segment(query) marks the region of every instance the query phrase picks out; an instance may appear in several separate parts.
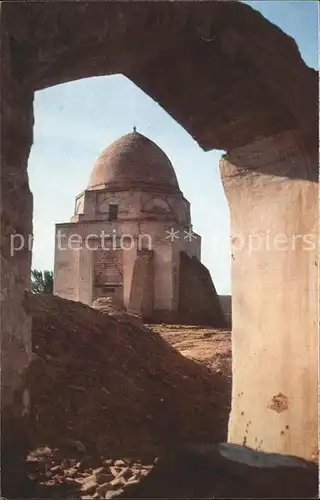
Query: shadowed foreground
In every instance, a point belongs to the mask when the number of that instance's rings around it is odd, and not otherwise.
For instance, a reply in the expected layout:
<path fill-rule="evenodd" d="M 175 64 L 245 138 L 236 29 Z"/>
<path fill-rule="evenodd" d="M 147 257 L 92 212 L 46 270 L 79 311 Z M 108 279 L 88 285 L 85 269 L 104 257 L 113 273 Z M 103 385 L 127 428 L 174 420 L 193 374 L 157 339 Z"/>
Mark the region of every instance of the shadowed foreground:
<path fill-rule="evenodd" d="M 316 464 L 293 457 L 252 451 L 248 448 L 235 445 L 223 444 L 219 446 L 197 445 L 184 447 L 159 459 L 151 473 L 141 483 L 128 487 L 118 498 L 190 498 L 194 499 L 209 498 L 317 498 L 318 486 L 318 470 Z"/>
<path fill-rule="evenodd" d="M 156 452 L 184 442 L 197 441 L 219 442 L 226 439 L 228 417 L 230 405 L 230 385 L 224 377 L 199 364 L 185 358 L 155 332 L 120 314 L 118 319 L 102 313 L 82 304 L 47 295 L 49 296 L 26 296 L 26 306 L 32 316 L 32 329 L 34 360 L 29 368 L 28 381 L 32 395 L 32 418 L 30 434 L 33 447 L 40 445 L 69 449 L 73 442 L 79 441 L 89 453 L 107 454 L 111 456 L 137 456 L 143 452 Z"/>

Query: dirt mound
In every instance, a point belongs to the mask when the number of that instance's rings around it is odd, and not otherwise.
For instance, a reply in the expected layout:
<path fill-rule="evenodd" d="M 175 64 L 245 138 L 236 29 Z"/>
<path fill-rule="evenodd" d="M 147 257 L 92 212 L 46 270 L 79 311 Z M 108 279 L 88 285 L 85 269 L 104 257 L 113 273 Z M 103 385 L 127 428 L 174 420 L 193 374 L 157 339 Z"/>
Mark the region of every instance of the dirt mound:
<path fill-rule="evenodd" d="M 113 457 L 134 456 L 147 452 L 158 454 L 163 448 L 174 446 L 187 441 L 199 441 L 220 442 L 226 439 L 228 414 L 230 405 L 230 389 L 224 377 L 210 372 L 207 368 L 185 358 L 173 348 L 157 333 L 128 321 L 122 321 L 77 302 L 68 301 L 55 296 L 38 296 L 26 295 L 25 305 L 32 317 L 32 331 L 34 359 L 29 368 L 26 380 L 31 387 L 32 403 L 31 441 L 33 446 L 46 445 L 67 450 L 71 448 Z"/>

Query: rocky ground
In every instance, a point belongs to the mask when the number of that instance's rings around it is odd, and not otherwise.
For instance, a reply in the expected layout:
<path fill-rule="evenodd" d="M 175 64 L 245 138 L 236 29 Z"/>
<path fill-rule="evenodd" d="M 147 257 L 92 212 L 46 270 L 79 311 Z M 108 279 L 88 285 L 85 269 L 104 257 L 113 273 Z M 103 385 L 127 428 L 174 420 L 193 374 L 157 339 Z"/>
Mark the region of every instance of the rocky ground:
<path fill-rule="evenodd" d="M 125 492 L 126 488 L 138 483 L 151 472 L 157 460 L 147 456 L 144 460 L 136 460 L 127 458 L 121 459 L 109 459 L 102 457 L 93 457 L 83 453 L 81 457 L 76 457 L 74 453 L 72 458 L 68 457 L 57 450 L 53 450 L 47 447 L 43 447 L 32 451 L 27 458 L 28 477 L 35 482 L 34 487 L 29 493 L 30 497 L 53 498 L 70 498 L 87 500 L 111 498 Z"/>

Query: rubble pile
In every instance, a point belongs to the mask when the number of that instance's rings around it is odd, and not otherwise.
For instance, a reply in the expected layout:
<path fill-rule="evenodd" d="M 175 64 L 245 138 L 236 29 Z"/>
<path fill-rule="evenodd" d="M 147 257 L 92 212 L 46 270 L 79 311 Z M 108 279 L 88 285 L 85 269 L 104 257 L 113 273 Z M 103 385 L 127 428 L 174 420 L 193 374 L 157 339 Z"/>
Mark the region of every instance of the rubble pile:
<path fill-rule="evenodd" d="M 128 458 L 120 459 L 107 459 L 88 456 L 69 458 L 64 457 L 59 451 L 44 447 L 35 450 L 28 455 L 27 462 L 27 469 L 29 478 L 36 481 L 36 490 L 37 496 L 52 497 L 63 491 L 66 496 L 83 500 L 111 498 L 125 492 L 127 487 L 137 484 L 151 472 L 158 459 L 148 457 L 143 460 L 136 460 Z"/>
<path fill-rule="evenodd" d="M 62 450 L 70 457 L 75 449 L 90 455 L 103 456 L 116 459 L 125 456 L 140 458 L 141 454 L 148 453 L 155 456 L 167 449 L 186 442 L 220 442 L 226 440 L 228 415 L 230 407 L 230 386 L 224 377 L 184 357 L 172 347 L 156 332 L 126 319 L 119 320 L 83 304 L 65 300 L 55 296 L 42 296 L 26 295 L 25 306 L 32 318 L 33 361 L 30 365 L 26 378 L 32 397 L 32 411 L 30 427 L 31 448 L 45 445 Z"/>

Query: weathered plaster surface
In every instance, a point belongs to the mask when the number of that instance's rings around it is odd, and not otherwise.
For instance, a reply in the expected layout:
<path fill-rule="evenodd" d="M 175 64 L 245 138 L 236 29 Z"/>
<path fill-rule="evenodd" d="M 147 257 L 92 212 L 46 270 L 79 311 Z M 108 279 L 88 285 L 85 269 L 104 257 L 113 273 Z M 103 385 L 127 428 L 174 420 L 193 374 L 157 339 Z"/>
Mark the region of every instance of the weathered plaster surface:
<path fill-rule="evenodd" d="M 221 160 L 221 173 L 231 212 L 233 327 L 233 385 L 232 408 L 229 426 L 229 441 L 265 451 L 293 454 L 310 459 L 317 449 L 317 397 L 318 385 L 317 370 L 318 348 L 318 281 L 317 276 L 318 254 L 318 185 L 306 179 L 309 162 L 316 161 L 315 157 L 307 157 L 297 147 L 298 142 L 292 133 L 290 144 L 288 134 L 283 137 L 283 155 L 279 155 L 279 149 L 274 150 L 274 140 L 262 141 L 230 154 Z M 264 173 L 267 161 L 271 161 L 279 176 Z M 254 156 L 260 151 L 260 173 L 253 171 L 252 166 L 258 163 Z M 292 179 L 292 170 L 301 172 L 300 179 Z"/>

